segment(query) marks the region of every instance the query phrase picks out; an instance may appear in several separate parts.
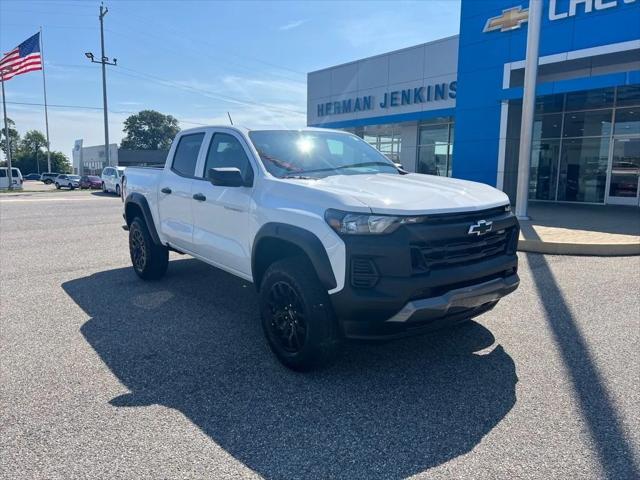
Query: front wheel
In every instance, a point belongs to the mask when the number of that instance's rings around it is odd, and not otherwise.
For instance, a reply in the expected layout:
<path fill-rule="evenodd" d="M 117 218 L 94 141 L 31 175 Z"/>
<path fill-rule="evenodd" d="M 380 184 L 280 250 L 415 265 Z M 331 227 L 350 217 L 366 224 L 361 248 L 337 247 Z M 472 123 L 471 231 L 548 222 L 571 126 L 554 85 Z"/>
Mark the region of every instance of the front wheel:
<path fill-rule="evenodd" d="M 327 364 L 334 360 L 338 352 L 340 344 L 340 336 L 338 332 L 337 321 L 326 290 L 320 282 L 310 262 L 305 257 L 292 257 L 275 262 L 266 271 L 260 287 L 260 306 L 263 329 L 271 350 L 286 367 L 299 371 L 308 371 Z"/>
<path fill-rule="evenodd" d="M 134 270 L 139 277 L 145 280 L 156 280 L 161 278 L 166 272 L 168 265 L 168 248 L 153 242 L 145 222 L 140 217 L 136 217 L 129 227 L 129 240 L 130 256 Z"/>
<path fill-rule="evenodd" d="M 56 182 L 55 184 L 55 188 L 59 190 L 61 188 L 60 184 Z"/>
<path fill-rule="evenodd" d="M 120 187 L 121 186 L 117 185 L 116 186 L 115 192 L 118 197 L 120 196 Z"/>
<path fill-rule="evenodd" d="M 102 187 L 102 192 L 105 193 L 107 193 L 106 187 L 104 182 L 102 182 L 101 189 Z"/>

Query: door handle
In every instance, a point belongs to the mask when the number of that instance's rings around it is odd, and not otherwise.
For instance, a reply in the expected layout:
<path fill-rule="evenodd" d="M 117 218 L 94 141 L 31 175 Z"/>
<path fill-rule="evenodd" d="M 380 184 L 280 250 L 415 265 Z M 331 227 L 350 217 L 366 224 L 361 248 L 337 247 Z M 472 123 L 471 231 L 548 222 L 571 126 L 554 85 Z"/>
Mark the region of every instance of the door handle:
<path fill-rule="evenodd" d="M 193 195 L 193 199 L 197 200 L 198 201 L 206 201 L 206 196 L 200 193 L 197 193 Z"/>
<path fill-rule="evenodd" d="M 163 187 L 161 190 L 161 192 L 167 194 L 171 194 L 172 192 L 171 188 L 167 187 Z"/>

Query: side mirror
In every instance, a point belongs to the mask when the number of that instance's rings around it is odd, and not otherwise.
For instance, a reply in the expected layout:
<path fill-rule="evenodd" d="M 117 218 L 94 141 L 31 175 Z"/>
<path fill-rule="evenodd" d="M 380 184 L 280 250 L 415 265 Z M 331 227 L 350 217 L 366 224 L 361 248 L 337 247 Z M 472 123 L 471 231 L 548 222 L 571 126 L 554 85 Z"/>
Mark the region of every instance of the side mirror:
<path fill-rule="evenodd" d="M 207 178 L 213 185 L 218 186 L 238 187 L 245 186 L 245 182 L 239 169 L 234 167 L 227 167 L 223 168 L 210 168 L 207 173 Z"/>

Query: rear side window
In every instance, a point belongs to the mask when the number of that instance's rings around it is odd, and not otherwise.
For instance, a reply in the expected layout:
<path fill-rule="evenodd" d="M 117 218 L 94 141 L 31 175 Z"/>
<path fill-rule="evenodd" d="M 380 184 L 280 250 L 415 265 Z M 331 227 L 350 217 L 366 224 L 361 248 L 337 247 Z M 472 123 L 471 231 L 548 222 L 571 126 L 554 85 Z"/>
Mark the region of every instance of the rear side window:
<path fill-rule="evenodd" d="M 206 163 L 204 171 L 204 177 L 207 178 L 207 172 L 212 168 L 217 168 L 234 167 L 240 170 L 244 179 L 252 175 L 252 171 L 249 160 L 243 148 L 239 142 L 234 136 L 223 133 L 216 133 L 212 140 L 207 154 Z"/>
<path fill-rule="evenodd" d="M 5 169 L 0 169 L 0 178 L 4 178 L 7 177 L 7 170 Z"/>
<path fill-rule="evenodd" d="M 180 138 L 173 160 L 172 168 L 175 172 L 183 176 L 192 177 L 195 175 L 195 169 L 200 148 L 204 137 L 204 133 L 199 133 L 195 134 L 185 135 Z"/>

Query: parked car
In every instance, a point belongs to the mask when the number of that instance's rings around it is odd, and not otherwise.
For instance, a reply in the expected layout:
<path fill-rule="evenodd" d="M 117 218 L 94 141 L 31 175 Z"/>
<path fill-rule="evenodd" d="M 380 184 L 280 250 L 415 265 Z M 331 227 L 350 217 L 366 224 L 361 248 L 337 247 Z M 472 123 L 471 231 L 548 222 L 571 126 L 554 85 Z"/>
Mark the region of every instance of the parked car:
<path fill-rule="evenodd" d="M 54 172 L 47 172 L 41 174 L 41 181 L 46 184 L 48 185 L 54 183 L 56 178 L 61 174 Z"/>
<path fill-rule="evenodd" d="M 120 196 L 121 183 L 121 179 L 125 169 L 125 167 L 105 167 L 102 172 L 101 178 L 102 180 L 102 188 L 103 192 L 107 193 L 112 192 L 119 196 Z"/>
<path fill-rule="evenodd" d="M 283 364 L 295 370 L 308 370 L 332 358 L 343 338 L 378 339 L 409 335 L 467 320 L 488 311 L 519 286 L 517 248 L 519 226 L 506 194 L 488 185 L 462 180 L 405 172 L 359 137 L 349 133 L 324 129 L 282 130 L 249 130 L 233 127 L 204 127 L 180 132 L 173 143 L 163 169 L 128 167 L 123 180 L 124 212 L 132 265 L 137 275 L 144 280 L 159 279 L 167 271 L 169 250 L 191 255 L 256 285 L 262 324 L 270 348 Z"/>
<path fill-rule="evenodd" d="M 23 189 L 23 178 L 21 172 L 18 168 L 12 167 L 11 171 L 12 175 L 11 181 L 14 189 Z M 0 189 L 8 189 L 9 185 L 8 171 L 8 167 L 0 167 Z"/>
<path fill-rule="evenodd" d="M 41 174 L 37 173 L 30 173 L 23 177 L 24 180 L 41 180 Z"/>
<path fill-rule="evenodd" d="M 55 182 L 55 188 L 59 189 L 64 187 L 72 190 L 80 187 L 80 176 L 78 175 L 65 174 L 61 174 L 56 177 Z"/>
<path fill-rule="evenodd" d="M 102 180 L 100 177 L 92 175 L 85 175 L 80 178 L 80 189 L 98 189 L 102 188 Z"/>

